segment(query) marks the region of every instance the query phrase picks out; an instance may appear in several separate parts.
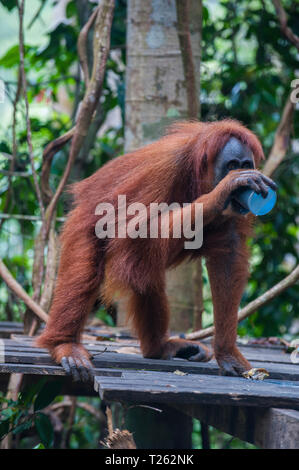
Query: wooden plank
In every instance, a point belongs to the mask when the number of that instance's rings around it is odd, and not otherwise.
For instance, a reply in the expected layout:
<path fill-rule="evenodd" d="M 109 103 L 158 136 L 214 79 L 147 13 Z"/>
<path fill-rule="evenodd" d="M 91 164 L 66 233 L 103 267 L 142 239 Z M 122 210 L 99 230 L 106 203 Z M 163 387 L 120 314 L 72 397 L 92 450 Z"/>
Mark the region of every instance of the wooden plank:
<path fill-rule="evenodd" d="M 174 389 L 169 385 L 166 387 L 158 386 L 132 385 L 130 389 L 128 384 L 124 385 L 118 384 L 117 385 L 104 383 L 99 392 L 102 399 L 106 401 L 114 401 L 136 403 L 153 403 L 176 404 L 194 403 L 201 404 L 216 404 L 220 406 L 227 405 L 234 403 L 234 406 L 249 406 L 270 407 L 293 408 L 299 408 L 299 397 L 293 397 L 289 396 L 283 397 L 279 395 L 274 396 L 271 394 L 265 396 L 247 395 L 241 395 L 237 392 L 227 394 L 223 394 L 219 392 L 212 393 L 209 388 L 204 391 L 200 390 L 196 390 L 186 387 L 180 387 L 180 389 Z"/>
<path fill-rule="evenodd" d="M 215 360 L 206 363 L 194 362 L 176 358 L 170 360 L 150 359 L 146 359 L 140 356 L 118 353 L 112 353 L 106 352 L 99 356 L 96 356 L 93 360 L 94 365 L 98 368 L 105 367 L 114 367 L 128 369 L 143 369 L 161 371 L 172 372 L 178 369 L 184 372 L 196 374 L 207 374 L 212 375 L 219 374 L 219 368 Z M 269 371 L 271 378 L 276 379 L 299 380 L 299 367 L 295 364 L 278 364 L 267 363 L 267 370 Z M 252 367 L 261 367 L 260 362 L 252 362 Z"/>
<path fill-rule="evenodd" d="M 259 342 L 259 338 L 237 338 L 237 343 L 238 347 L 251 348 L 264 348 L 268 350 L 285 350 L 285 346 L 281 343 L 280 342 L 278 343 L 272 344 L 268 342 Z M 211 347 L 212 343 L 212 337 L 211 337 L 200 340 L 200 341 L 210 347 Z"/>
<path fill-rule="evenodd" d="M 34 370 L 39 367 L 47 369 L 49 372 L 47 373 L 58 373 L 62 375 L 62 372 L 55 372 L 58 371 L 62 371 L 62 369 L 59 365 L 55 366 L 50 357 L 49 360 L 44 362 L 42 365 L 36 364 L 26 363 L 28 364 L 20 363 L 8 363 L 0 364 L 0 373 L 6 373 L 21 372 L 27 374 L 35 374 Z M 298 369 L 296 377 L 292 372 L 292 370 L 287 371 L 283 370 L 287 367 L 296 367 L 294 366 L 282 366 L 281 370 L 271 373 L 271 377 L 274 379 L 299 380 Z M 193 375 L 202 374 L 209 375 L 218 374 L 218 368 L 215 363 L 215 367 L 211 368 L 212 364 L 210 364 L 210 370 L 207 370 L 207 368 L 202 369 L 199 366 Z M 108 364 L 104 360 L 101 364 L 94 368 L 95 371 L 104 367 L 112 368 L 112 364 Z M 176 366 L 174 367 L 168 367 L 165 371 L 175 371 L 178 367 Z M 132 364 L 130 369 L 137 369 L 136 364 Z M 159 371 L 161 368 L 157 367 L 156 369 L 149 366 L 149 369 L 155 370 Z M 180 367 L 179 370 L 188 370 L 188 369 Z M 114 367 L 117 366 L 114 362 Z"/>
<path fill-rule="evenodd" d="M 255 432 L 254 439 L 257 445 L 263 448 L 274 449 L 299 449 L 299 411 L 291 410 L 281 410 L 273 408 L 264 412 L 264 416 L 257 413 L 255 415 L 256 420 L 255 425 Z"/>
<path fill-rule="evenodd" d="M 266 368 L 266 363 L 270 362 L 283 363 L 289 363 L 291 362 L 290 358 L 290 354 L 288 354 L 282 350 L 276 349 L 278 350 L 272 350 L 264 348 L 253 348 L 249 347 L 241 347 L 239 348 L 242 353 L 246 358 L 247 360 L 265 363 Z"/>
<path fill-rule="evenodd" d="M 19 322 L 7 321 L 1 321 L 0 324 L 0 330 L 2 327 L 17 326 L 23 326 L 23 323 Z"/>
<path fill-rule="evenodd" d="M 33 375 L 66 375 L 63 368 L 59 366 L 49 365 L 39 365 L 27 364 L 5 363 L 0 363 L 0 373 L 3 374 L 19 373 Z"/>
<path fill-rule="evenodd" d="M 12 333 L 9 339 L 14 341 L 23 345 L 31 345 L 33 344 L 36 337 L 32 338 L 22 334 L 16 334 Z M 7 340 L 8 339 L 4 340 L 7 341 Z"/>
<path fill-rule="evenodd" d="M 187 374 L 181 375 L 176 373 L 147 371 L 130 371 L 122 370 L 120 383 L 130 383 L 131 380 L 135 385 L 139 384 L 148 386 L 148 384 L 157 385 L 163 385 L 190 387 L 199 386 L 202 384 L 208 384 L 210 388 L 217 388 L 225 386 L 232 387 L 247 391 L 252 389 L 255 390 L 262 390 L 265 388 L 268 393 L 272 389 L 276 390 L 278 386 L 282 395 L 289 389 L 291 394 L 294 393 L 296 397 L 299 393 L 299 382 L 284 381 L 267 379 L 263 381 L 254 381 L 239 377 L 229 377 L 210 375 Z M 99 369 L 102 370 L 109 370 L 107 369 Z"/>
<path fill-rule="evenodd" d="M 39 348 L 29 345 L 22 345 L 17 343 L 13 344 L 9 344 L 5 343 L 5 352 L 10 353 L 14 352 L 15 353 L 19 352 L 20 354 L 25 353 L 45 353 L 50 354 L 46 348 Z M 96 354 L 106 352 L 106 351 L 111 352 L 117 352 L 122 349 L 129 347 L 124 345 L 105 345 L 99 344 L 101 345 L 93 345 L 86 347 L 92 354 Z"/>
<path fill-rule="evenodd" d="M 137 339 L 133 336 L 128 328 L 123 328 L 109 327 L 104 325 L 102 326 L 88 326 L 84 329 L 84 333 L 93 335 L 96 337 L 107 338 L 113 338 L 116 340 L 122 340 L 133 341 L 137 344 Z M 33 339 L 23 334 L 23 322 L 13 322 L 5 321 L 0 323 L 0 337 L 2 330 L 6 337 L 10 333 L 14 336 L 24 340 L 33 341 Z M 257 349 L 260 351 L 283 351 L 284 347 L 278 344 L 248 343 L 244 342 L 243 338 L 237 341 L 238 346 L 243 349 L 245 354 L 247 349 Z M 211 339 L 209 338 L 201 341 L 211 346 Z M 43 324 L 38 332 L 40 332 L 44 329 Z M 259 359 L 253 356 L 252 360 L 257 360 Z M 173 331 L 172 335 L 179 334 L 174 332 Z"/>
<path fill-rule="evenodd" d="M 22 353 L 11 351 L 6 351 L 4 352 L 5 362 L 11 363 L 28 364 L 41 364 L 39 365 L 46 364 L 53 365 L 54 363 L 51 358 L 49 354 L 46 352 L 20 352 Z"/>
<path fill-rule="evenodd" d="M 67 374 L 61 366 L 57 365 L 42 365 L 22 364 L 8 363 L 2 364 L 1 362 L 0 367 L 0 373 L 20 373 L 32 375 L 53 375 L 66 376 Z M 111 368 L 105 370 L 101 369 L 94 369 L 95 373 L 100 376 L 102 374 L 117 377 L 121 377 L 121 371 L 115 370 Z"/>
<path fill-rule="evenodd" d="M 193 403 L 226 405 L 290 408 L 299 408 L 299 382 L 269 380 L 265 381 L 253 381 L 235 377 L 229 377 L 198 375 L 192 375 L 180 376 L 169 373 L 141 371 L 142 372 L 123 371 L 122 376 L 117 378 L 108 377 L 101 378 L 95 377 L 95 387 L 99 392 L 102 399 L 122 401 L 174 403 Z"/>
<path fill-rule="evenodd" d="M 9 326 L 3 326 L 0 330 L 0 338 L 9 338 L 11 334 L 15 333 L 19 333 L 23 332 L 23 326 L 21 323 L 22 329 L 13 325 Z"/>
<path fill-rule="evenodd" d="M 82 344 L 90 349 L 95 349 L 106 347 L 116 348 L 118 349 L 121 347 L 134 347 L 139 348 L 139 343 L 134 340 L 121 339 L 117 338 L 112 341 L 95 341 L 93 342 L 89 340 L 82 340 Z M 37 348 L 34 345 L 34 339 L 32 338 L 21 335 L 11 335 L 11 339 L 4 339 L 4 343 L 8 345 L 12 344 L 17 345 L 22 345 L 25 347 L 32 347 Z"/>
<path fill-rule="evenodd" d="M 261 448 L 272 449 L 299 449 L 299 411 L 273 408 L 266 409 L 251 407 L 220 406 L 208 405 L 203 406 L 199 405 L 187 405 L 176 406 L 176 408 L 201 421 L 231 435 L 256 445 Z"/>
<path fill-rule="evenodd" d="M 263 347 L 240 346 L 240 350 L 250 362 L 259 362 L 265 365 L 266 369 L 269 362 L 291 364 L 290 354 L 288 354 L 282 349 L 277 347 L 272 349 Z M 135 340 L 121 340 L 117 339 L 115 342 L 105 341 L 98 342 L 84 341 L 83 343 L 90 351 L 101 351 L 105 349 L 112 352 L 125 347 L 132 347 L 139 348 L 139 343 Z M 23 345 L 34 347 L 32 338 L 21 335 L 13 335 L 15 343 L 21 341 Z M 9 340 L 4 340 L 5 344 L 10 345 Z"/>
<path fill-rule="evenodd" d="M 12 352 L 21 354 L 24 353 L 30 353 L 28 352 L 35 353 L 39 353 L 41 352 L 49 354 L 49 352 L 44 348 L 38 348 L 28 345 L 24 346 L 24 345 L 17 344 L 13 345 L 14 344 L 9 345 L 5 344 L 5 352 L 8 353 L 8 352 L 12 353 Z"/>
<path fill-rule="evenodd" d="M 108 367 L 103 363 L 112 363 L 114 367 L 132 368 L 132 367 L 156 370 L 167 370 L 172 371 L 176 369 L 180 369 L 186 372 L 194 373 L 199 372 L 208 371 L 212 373 L 219 369 L 214 360 L 206 363 L 195 362 L 184 360 L 185 359 L 174 358 L 170 360 L 154 359 L 146 359 L 141 356 L 133 354 L 112 353 L 108 351 L 94 358 L 94 364 L 98 367 Z M 293 372 L 299 371 L 298 365 L 295 365 L 291 363 L 276 363 L 275 366 L 279 371 L 282 366 L 290 366 Z M 274 372 L 274 364 L 267 363 L 267 368 Z M 261 367 L 261 362 L 257 362 L 252 365 L 256 367 Z"/>
<path fill-rule="evenodd" d="M 117 341 L 125 341 L 129 342 L 132 341 L 136 342 L 137 339 L 125 333 L 114 331 L 109 332 L 103 331 L 99 328 L 93 329 L 85 328 L 83 334 L 94 337 L 94 342 L 100 341 L 96 339 L 98 338 L 102 341 L 106 341 L 112 342 Z M 11 337 L 17 340 L 28 341 L 32 341 L 36 339 L 23 334 L 23 327 L 21 328 L 11 329 Z M 37 334 L 41 333 L 44 327 L 41 327 Z M 6 331 L 10 331 L 8 327 Z M 0 331 L 1 334 L 1 328 Z"/>
<path fill-rule="evenodd" d="M 139 355 L 135 354 L 127 354 L 110 352 L 106 351 L 94 357 L 93 362 L 95 368 L 104 368 L 106 367 L 143 370 L 142 369 L 171 372 L 177 369 L 187 373 L 213 375 L 219 375 L 219 367 L 214 360 L 207 363 L 199 363 L 188 361 L 182 359 L 162 360 L 146 359 Z M 5 362 L 13 364 L 26 364 L 55 365 L 46 350 L 37 349 L 32 351 L 25 349 L 20 352 L 16 350 L 10 351 L 5 351 Z M 273 363 L 267 363 L 267 369 L 270 374 L 270 378 L 274 379 L 299 380 L 299 368 L 297 364 Z M 260 363 L 251 362 L 253 367 L 260 367 Z"/>
<path fill-rule="evenodd" d="M 285 351 L 285 347 L 281 342 L 281 344 L 261 343 L 256 342 L 256 343 L 248 341 L 247 343 L 245 342 L 241 339 L 237 339 L 237 343 L 238 347 L 249 348 L 255 348 L 259 349 L 261 348 L 269 350 L 280 350 Z"/>
<path fill-rule="evenodd" d="M 250 362 L 262 362 L 267 369 L 269 363 L 276 363 L 291 364 L 290 355 L 278 350 L 273 352 L 264 349 L 258 350 L 254 348 L 252 349 L 248 348 L 246 351 L 242 350 L 243 353 Z M 138 348 L 138 343 L 134 342 L 132 343 L 124 342 L 110 342 L 105 341 L 97 343 L 85 342 L 83 343 L 91 353 L 96 352 L 105 352 L 103 351 L 116 352 L 122 348 L 131 347 Z M 4 343 L 6 351 L 21 351 L 23 347 L 28 352 L 41 352 L 41 351 L 45 352 L 48 350 L 41 348 L 36 348 L 33 344 L 26 341 L 26 343 L 21 345 L 17 341 L 9 340 L 5 340 Z"/>

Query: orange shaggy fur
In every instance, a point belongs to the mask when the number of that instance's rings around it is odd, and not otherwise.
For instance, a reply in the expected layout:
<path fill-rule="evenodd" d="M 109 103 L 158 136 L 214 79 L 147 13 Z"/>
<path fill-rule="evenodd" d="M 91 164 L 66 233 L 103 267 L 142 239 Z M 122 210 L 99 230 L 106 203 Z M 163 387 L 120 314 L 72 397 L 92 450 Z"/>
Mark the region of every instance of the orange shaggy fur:
<path fill-rule="evenodd" d="M 59 362 L 62 356 L 69 354 L 70 343 L 79 345 L 83 326 L 98 296 L 108 304 L 117 293 L 128 296 L 128 315 L 140 339 L 143 355 L 151 357 L 167 357 L 178 350 L 180 341 L 170 342 L 167 335 L 169 312 L 165 291 L 165 270 L 179 263 L 187 257 L 206 256 L 211 283 L 216 331 L 215 352 L 242 361 L 245 368 L 249 365 L 236 349 L 235 344 L 237 319 L 236 314 L 248 273 L 248 256 L 245 241 L 250 229 L 250 217 L 227 217 L 221 214 L 220 207 L 223 203 L 217 191 L 213 191 L 214 159 L 232 135 L 251 148 L 257 166 L 263 157 L 261 144 L 253 133 L 236 121 L 224 120 L 219 122 L 204 123 L 196 122 L 181 122 L 172 126 L 168 134 L 156 142 L 113 160 L 98 170 L 95 174 L 71 187 L 74 198 L 74 207 L 67 219 L 61 237 L 62 248 L 57 283 L 49 321 L 37 344 L 50 350 L 55 360 Z M 148 208 L 150 203 L 172 202 L 185 203 L 202 202 L 204 207 L 204 242 L 202 248 L 195 250 L 184 250 L 183 239 L 143 239 L 117 238 L 101 241 L 95 234 L 95 226 L 99 217 L 95 215 L 95 208 L 101 202 L 111 203 L 116 207 L 118 194 L 126 195 L 128 204 L 141 201 Z"/>

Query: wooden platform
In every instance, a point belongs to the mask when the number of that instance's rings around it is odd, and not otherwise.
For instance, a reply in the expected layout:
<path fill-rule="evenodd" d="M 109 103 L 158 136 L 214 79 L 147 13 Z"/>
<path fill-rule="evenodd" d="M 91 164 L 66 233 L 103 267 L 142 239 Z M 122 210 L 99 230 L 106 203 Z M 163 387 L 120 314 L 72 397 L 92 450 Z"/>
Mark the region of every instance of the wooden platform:
<path fill-rule="evenodd" d="M 140 404 L 171 405 L 222 430 L 264 447 L 280 447 L 282 442 L 286 448 L 299 448 L 299 366 L 291 362 L 290 357 L 281 346 L 266 347 L 241 345 L 240 349 L 254 367 L 265 367 L 271 376 L 263 381 L 254 381 L 239 377 L 219 377 L 219 369 L 214 359 L 208 363 L 197 363 L 179 359 L 165 360 L 155 360 L 145 359 L 141 356 L 137 341 L 121 335 L 97 330 L 91 338 L 91 331 L 86 333 L 84 344 L 92 355 L 95 368 L 95 384 L 73 384 L 60 366 L 54 364 L 46 350 L 34 347 L 32 339 L 21 334 L 11 333 L 9 338 L 0 339 L 0 387 L 5 390 L 5 379 L 11 373 L 23 373 L 27 379 L 36 380 L 40 374 L 64 381 L 65 393 L 87 395 L 98 393 L 103 400 Z"/>

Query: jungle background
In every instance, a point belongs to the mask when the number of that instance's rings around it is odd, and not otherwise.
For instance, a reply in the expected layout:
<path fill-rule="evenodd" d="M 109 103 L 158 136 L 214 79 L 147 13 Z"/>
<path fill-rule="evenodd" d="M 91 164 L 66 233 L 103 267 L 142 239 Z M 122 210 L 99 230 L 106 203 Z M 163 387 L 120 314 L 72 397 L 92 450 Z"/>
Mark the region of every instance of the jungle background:
<path fill-rule="evenodd" d="M 173 120 L 199 117 L 205 121 L 230 117 L 238 119 L 256 133 L 262 142 L 268 164 L 268 172 L 278 185 L 278 203 L 269 215 L 258 218 L 251 243 L 250 279 L 242 300 L 242 307 L 256 299 L 291 273 L 298 266 L 299 250 L 298 238 L 299 152 L 299 124 L 296 97 L 294 80 L 299 76 L 299 3 L 295 0 L 242 0 L 238 1 L 214 0 L 195 1 L 153 0 L 149 2 L 118 0 L 103 3 L 115 4 L 110 35 L 101 37 L 108 54 L 97 65 L 94 53 L 96 31 L 103 32 L 103 25 L 95 17 L 95 10 L 101 2 L 82 0 L 10 1 L 0 0 L 0 62 L 1 98 L 0 148 L 0 258 L 20 287 L 47 312 L 51 303 L 58 257 L 57 235 L 72 202 L 65 189 L 66 184 L 85 178 L 116 156 L 158 138 Z M 17 429 L 9 445 L 16 447 L 43 447 L 98 448 L 104 420 L 99 400 L 57 396 L 53 405 L 67 399 L 59 438 L 54 439 L 53 424 L 49 418 L 41 418 L 32 426 Z M 213 322 L 211 297 L 204 263 L 196 268 L 183 267 L 169 276 L 169 294 L 173 315 L 171 327 L 175 330 L 188 332 L 210 326 Z M 240 323 L 238 334 L 245 339 L 278 336 L 288 341 L 299 335 L 299 287 L 293 283 L 290 287 L 261 307 Z M 0 279 L 0 321 L 24 322 L 26 332 L 33 335 L 40 324 L 36 316 L 17 292 Z M 43 388 L 42 384 L 19 402 L 17 398 L 8 406 L 3 415 L 6 421 L 13 420 Z M 211 429 L 211 448 L 236 448 L 250 445 Z M 110 325 L 123 324 L 121 303 L 117 313 L 98 305 L 94 312 L 98 321 Z M 202 447 L 199 422 L 194 421 L 192 436 L 194 448 Z M 94 108 L 86 110 L 84 105 L 92 88 L 97 98 Z M 199 295 L 195 288 L 201 272 L 203 279 Z M 84 131 L 81 139 L 78 128 Z"/>

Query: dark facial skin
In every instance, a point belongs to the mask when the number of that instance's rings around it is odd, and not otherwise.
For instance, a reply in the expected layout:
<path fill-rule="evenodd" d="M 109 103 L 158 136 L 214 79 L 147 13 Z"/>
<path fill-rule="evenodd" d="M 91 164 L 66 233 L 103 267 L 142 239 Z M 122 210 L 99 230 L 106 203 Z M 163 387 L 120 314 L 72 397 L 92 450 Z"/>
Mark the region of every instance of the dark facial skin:
<path fill-rule="evenodd" d="M 245 187 L 249 187 L 262 196 L 266 197 L 268 193 L 268 186 L 269 186 L 276 190 L 276 184 L 257 170 L 256 171 L 252 152 L 248 146 L 244 144 L 235 137 L 231 137 L 223 148 L 216 157 L 214 169 L 214 185 L 217 186 L 220 181 L 231 171 L 240 171 L 240 187 L 232 192 L 225 206 L 226 208 L 231 202 L 231 207 L 233 211 L 244 216 L 249 211 L 244 207 L 234 198 L 239 190 L 241 190 Z"/>
<path fill-rule="evenodd" d="M 234 137 L 231 137 L 224 147 L 219 153 L 216 158 L 214 170 L 215 180 L 215 186 L 225 177 L 227 173 L 232 170 L 245 169 L 254 169 L 254 162 L 252 153 L 248 146 L 247 146 Z"/>

